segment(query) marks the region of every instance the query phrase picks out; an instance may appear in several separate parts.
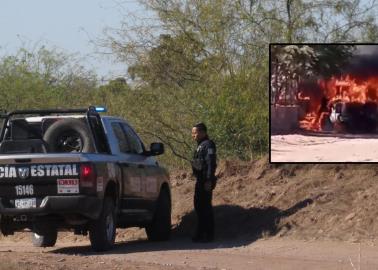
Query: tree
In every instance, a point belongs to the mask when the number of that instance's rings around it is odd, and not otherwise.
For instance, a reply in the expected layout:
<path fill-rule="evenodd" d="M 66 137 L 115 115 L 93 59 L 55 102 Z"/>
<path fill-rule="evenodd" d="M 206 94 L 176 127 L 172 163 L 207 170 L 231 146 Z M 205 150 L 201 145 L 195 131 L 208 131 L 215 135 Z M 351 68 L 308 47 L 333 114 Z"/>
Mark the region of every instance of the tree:
<path fill-rule="evenodd" d="M 317 45 L 271 45 L 271 69 L 272 77 L 271 79 L 272 93 L 275 105 L 279 102 L 279 98 L 284 96 L 284 101 L 295 105 L 298 92 L 298 86 L 301 81 L 314 77 L 329 78 L 342 72 L 343 68 L 348 64 L 352 56 L 355 46 L 351 45 L 337 45 L 333 44 Z M 289 100 L 285 100 L 288 96 Z"/>
<path fill-rule="evenodd" d="M 129 66 L 129 73 L 132 83 L 133 104 L 128 104 L 128 110 L 133 111 L 130 119 L 138 125 L 140 131 L 166 142 L 173 153 L 173 157 L 188 158 L 192 145 L 189 135 L 191 126 L 198 121 L 205 121 L 218 145 L 221 157 L 251 158 L 265 153 L 268 149 L 268 44 L 272 42 L 302 42 L 373 41 L 377 34 L 377 26 L 374 15 L 378 7 L 374 0 L 366 4 L 356 0 L 321 1 L 317 0 L 287 0 L 283 1 L 267 0 L 139 0 L 153 17 L 141 20 L 133 20 L 131 25 L 125 20 L 120 28 L 116 30 L 109 29 L 102 45 L 110 49 L 117 58 Z M 327 69 L 316 65 L 316 57 L 321 58 L 332 52 L 325 50 L 315 56 L 310 52 L 319 50 L 311 46 L 297 50 L 292 48 L 299 57 L 284 60 L 289 63 L 284 67 L 287 75 L 297 81 L 313 72 L 326 73 Z M 170 158 L 176 165 L 180 159 Z M 369 29 L 368 33 L 364 33 L 361 29 Z M 342 52 L 337 59 L 342 59 Z"/>
<path fill-rule="evenodd" d="M 0 60 L 0 108 L 8 110 L 31 108 L 64 107 L 79 107 L 88 106 L 92 101 L 88 98 L 97 85 L 97 80 L 95 75 L 78 64 L 78 60 L 73 55 L 69 55 L 52 49 L 48 49 L 42 46 L 36 50 L 32 51 L 22 48 L 14 55 L 3 56 Z"/>
<path fill-rule="evenodd" d="M 334 75 L 338 75 L 347 65 L 351 59 L 356 48 L 354 45 L 341 45 L 343 44 L 337 45 L 333 44 L 331 45 L 309 45 L 314 49 L 316 53 L 317 60 L 315 62 L 314 68 L 314 72 L 324 78 L 329 78 Z"/>
<path fill-rule="evenodd" d="M 291 104 L 296 103 L 296 92 L 299 82 L 304 79 L 314 75 L 314 66 L 317 60 L 317 56 L 314 49 L 311 47 L 306 45 L 302 46 L 296 45 L 285 45 L 287 46 L 273 45 L 271 51 L 271 65 L 272 77 L 271 82 L 275 104 L 278 104 L 280 98 L 284 97 L 285 101 Z M 289 97 L 288 101 L 285 100 Z"/>

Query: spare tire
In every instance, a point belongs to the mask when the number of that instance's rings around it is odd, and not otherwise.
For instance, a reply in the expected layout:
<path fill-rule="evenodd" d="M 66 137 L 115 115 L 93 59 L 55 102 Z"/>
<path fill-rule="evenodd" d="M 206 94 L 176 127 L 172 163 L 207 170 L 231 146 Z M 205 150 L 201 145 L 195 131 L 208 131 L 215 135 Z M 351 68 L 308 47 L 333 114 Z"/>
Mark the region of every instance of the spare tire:
<path fill-rule="evenodd" d="M 49 146 L 50 152 L 94 152 L 95 150 L 94 146 L 92 141 L 91 134 L 86 124 L 81 120 L 73 118 L 68 118 L 64 119 L 61 119 L 52 124 L 47 130 L 44 135 L 43 138 Z"/>

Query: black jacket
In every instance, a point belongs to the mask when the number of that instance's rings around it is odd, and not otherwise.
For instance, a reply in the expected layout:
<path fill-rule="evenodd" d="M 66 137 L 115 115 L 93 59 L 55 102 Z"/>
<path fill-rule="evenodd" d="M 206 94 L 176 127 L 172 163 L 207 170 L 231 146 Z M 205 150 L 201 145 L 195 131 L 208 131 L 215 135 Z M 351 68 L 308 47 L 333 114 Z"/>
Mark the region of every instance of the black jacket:
<path fill-rule="evenodd" d="M 215 173 L 217 165 L 216 162 L 216 147 L 215 143 L 211 140 L 206 138 L 198 143 L 198 147 L 194 153 L 192 164 L 193 173 L 196 177 L 198 181 L 204 181 L 211 180 L 214 184 L 216 180 Z"/>

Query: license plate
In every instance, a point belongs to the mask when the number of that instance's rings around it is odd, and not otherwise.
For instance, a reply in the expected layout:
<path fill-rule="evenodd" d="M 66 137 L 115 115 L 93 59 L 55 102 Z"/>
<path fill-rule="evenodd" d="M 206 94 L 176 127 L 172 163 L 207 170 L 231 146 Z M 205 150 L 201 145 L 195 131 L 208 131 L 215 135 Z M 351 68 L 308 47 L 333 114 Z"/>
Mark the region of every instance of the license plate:
<path fill-rule="evenodd" d="M 32 208 L 36 208 L 36 198 L 26 198 L 24 199 L 16 199 L 15 202 L 15 207 L 19 209 L 25 209 Z"/>
<path fill-rule="evenodd" d="M 57 193 L 60 194 L 75 194 L 79 193 L 79 179 L 57 179 Z"/>

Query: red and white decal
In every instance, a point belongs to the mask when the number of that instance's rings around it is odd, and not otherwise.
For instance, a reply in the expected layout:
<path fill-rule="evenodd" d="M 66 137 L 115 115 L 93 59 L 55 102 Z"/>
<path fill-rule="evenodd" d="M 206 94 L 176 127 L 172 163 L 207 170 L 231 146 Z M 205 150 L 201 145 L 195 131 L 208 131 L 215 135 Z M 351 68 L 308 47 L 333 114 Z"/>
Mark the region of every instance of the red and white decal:
<path fill-rule="evenodd" d="M 57 179 L 57 188 L 58 194 L 75 194 L 79 193 L 79 179 Z"/>

